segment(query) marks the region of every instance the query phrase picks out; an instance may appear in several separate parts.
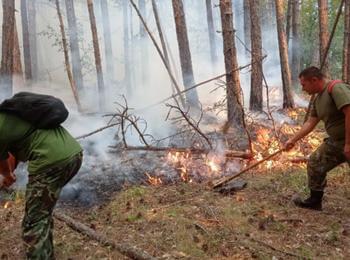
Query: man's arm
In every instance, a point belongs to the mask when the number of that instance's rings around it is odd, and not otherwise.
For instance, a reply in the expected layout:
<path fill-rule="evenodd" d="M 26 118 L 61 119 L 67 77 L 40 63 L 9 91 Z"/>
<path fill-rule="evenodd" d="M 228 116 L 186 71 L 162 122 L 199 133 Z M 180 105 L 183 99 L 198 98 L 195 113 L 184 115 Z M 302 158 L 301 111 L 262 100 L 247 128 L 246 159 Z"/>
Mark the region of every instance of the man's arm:
<path fill-rule="evenodd" d="M 350 158 L 350 105 L 345 105 L 347 106 L 342 107 L 342 112 L 344 113 L 345 117 L 345 138 L 344 153 L 347 159 L 349 160 Z"/>
<path fill-rule="evenodd" d="M 289 150 L 294 147 L 295 143 L 310 133 L 315 127 L 318 123 L 319 123 L 320 119 L 316 117 L 310 117 L 303 125 L 299 131 L 291 138 L 286 142 L 283 149 L 288 150 Z M 350 126 L 350 120 L 349 122 L 349 128 Z M 350 142 L 350 137 L 349 140 Z"/>

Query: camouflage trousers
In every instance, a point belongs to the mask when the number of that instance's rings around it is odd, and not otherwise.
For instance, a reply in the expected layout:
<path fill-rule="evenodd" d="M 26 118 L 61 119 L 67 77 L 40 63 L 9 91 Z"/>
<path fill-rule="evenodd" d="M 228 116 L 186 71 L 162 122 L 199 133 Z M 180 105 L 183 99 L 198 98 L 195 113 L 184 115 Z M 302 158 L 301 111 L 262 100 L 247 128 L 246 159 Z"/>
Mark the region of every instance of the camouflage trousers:
<path fill-rule="evenodd" d="M 22 224 L 23 237 L 27 259 L 34 259 L 39 260 L 54 259 L 53 240 L 53 220 L 52 213 L 64 185 L 70 181 L 77 174 L 82 162 L 82 153 L 75 156 L 68 163 L 56 167 L 54 166 L 42 172 L 38 173 L 29 174 L 29 180 L 27 186 L 25 198 L 26 199 L 25 212 L 24 218 Z"/>
<path fill-rule="evenodd" d="M 317 150 L 311 154 L 307 167 L 308 181 L 308 187 L 312 190 L 319 191 L 323 191 L 326 185 L 326 176 L 328 172 L 337 166 L 347 161 L 345 156 L 343 152 L 344 146 L 344 141 L 337 142 L 333 141 L 328 137 Z"/>

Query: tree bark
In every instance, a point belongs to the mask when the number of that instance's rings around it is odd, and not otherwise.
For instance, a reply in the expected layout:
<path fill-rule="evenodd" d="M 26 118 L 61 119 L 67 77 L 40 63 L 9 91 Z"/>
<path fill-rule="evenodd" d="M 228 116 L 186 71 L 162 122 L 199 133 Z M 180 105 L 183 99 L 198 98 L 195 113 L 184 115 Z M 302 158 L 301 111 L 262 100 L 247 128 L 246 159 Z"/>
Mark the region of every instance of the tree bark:
<path fill-rule="evenodd" d="M 81 62 L 79 47 L 78 33 L 76 17 L 75 12 L 74 4 L 73 0 L 65 0 L 67 16 L 68 25 L 69 31 L 70 45 L 70 49 L 72 57 L 73 76 L 76 84 L 77 90 L 80 91 L 84 88 L 83 85 L 82 67 Z"/>
<path fill-rule="evenodd" d="M 300 38 L 299 34 L 300 20 L 300 4 L 299 0 L 293 0 L 292 11 L 292 39 L 291 43 L 292 47 L 292 64 L 291 62 L 292 68 L 291 74 L 292 82 L 292 86 L 297 86 L 299 81 L 298 77 L 300 70 Z"/>
<path fill-rule="evenodd" d="M 15 19 L 15 0 L 2 0 L 3 13 L 2 36 L 2 55 L 0 73 L 0 77 L 1 97 L 6 98 L 11 96 L 13 91 L 13 77 L 14 41 Z"/>
<path fill-rule="evenodd" d="M 29 34 L 30 51 L 31 59 L 31 64 L 32 80 L 34 81 L 38 80 L 38 60 L 37 43 L 36 22 L 36 1 L 38 0 L 29 0 L 31 1 L 27 2 L 28 14 Z"/>
<path fill-rule="evenodd" d="M 244 41 L 246 48 L 246 54 L 248 54 L 248 52 L 251 48 L 251 34 L 250 15 L 249 0 L 243 0 L 244 2 L 244 6 L 243 4 L 244 10 Z"/>
<path fill-rule="evenodd" d="M 111 34 L 110 24 L 108 6 L 108 1 L 106 0 L 100 0 L 102 17 L 103 25 L 103 30 L 105 50 L 106 64 L 107 77 L 109 80 L 113 79 L 114 72 L 113 57 L 112 45 Z"/>
<path fill-rule="evenodd" d="M 14 33 L 14 41 L 13 60 L 13 73 L 16 74 L 16 77 L 19 77 L 23 79 L 22 77 L 23 71 L 21 61 L 21 55 L 17 28 L 16 22 L 15 20 Z M 22 81 L 21 84 L 23 83 Z"/>
<path fill-rule="evenodd" d="M 214 26 L 213 16 L 212 9 L 212 1 L 210 0 L 206 0 L 206 8 L 207 16 L 208 30 L 209 42 L 210 48 L 210 52 L 211 62 L 213 65 L 216 64 L 218 59 L 216 47 L 216 43 L 215 38 L 216 40 L 216 34 Z"/>
<path fill-rule="evenodd" d="M 32 78 L 31 58 L 30 47 L 29 31 L 28 16 L 27 0 L 21 0 L 21 10 L 22 28 L 23 48 L 24 63 L 25 73 L 25 79 L 27 80 L 31 80 Z"/>
<path fill-rule="evenodd" d="M 319 39 L 320 51 L 319 55 L 320 65 L 323 73 L 328 76 L 329 74 L 329 70 L 328 57 L 325 57 L 327 45 L 329 37 L 328 24 L 328 0 L 318 0 L 319 20 Z M 324 60 L 323 67 L 322 64 L 321 64 Z"/>
<path fill-rule="evenodd" d="M 227 72 L 226 81 L 227 107 L 228 113 L 228 124 L 232 126 L 234 124 L 239 128 L 243 128 L 244 123 L 243 120 L 243 113 L 244 113 L 242 104 L 241 91 L 238 67 L 236 48 L 234 38 L 235 40 L 235 32 L 233 27 L 232 0 L 220 0 L 220 5 L 221 19 L 223 39 L 223 46 L 226 74 Z"/>
<path fill-rule="evenodd" d="M 344 29 L 343 56 L 342 75 L 342 77 L 343 81 L 349 84 L 350 82 L 350 68 L 349 64 L 350 58 L 350 39 L 349 41 L 350 35 L 350 0 L 345 0 L 345 5 L 344 24 Z"/>
<path fill-rule="evenodd" d="M 252 45 L 251 54 L 251 61 L 252 65 L 251 78 L 250 106 L 250 110 L 262 111 L 263 107 L 262 86 L 263 76 L 262 71 L 262 50 L 261 29 L 259 15 L 259 2 L 255 0 L 249 0 L 249 5 L 251 21 L 251 47 Z"/>
<path fill-rule="evenodd" d="M 97 82 L 99 93 L 99 108 L 102 110 L 106 109 L 105 108 L 105 88 L 104 84 L 102 68 L 101 61 L 100 49 L 99 47 L 98 36 L 95 17 L 94 13 L 93 4 L 92 0 L 87 0 L 88 9 L 89 13 L 89 17 L 92 35 L 94 51 L 95 60 L 95 64 L 97 76 Z"/>
<path fill-rule="evenodd" d="M 172 4 L 173 8 L 175 23 L 179 51 L 181 67 L 183 82 L 186 89 L 194 85 L 195 84 L 192 63 L 190 48 L 188 39 L 186 22 L 183 4 L 182 0 L 172 0 Z M 199 107 L 198 95 L 196 90 L 193 90 L 186 93 L 187 102 L 189 106 Z"/>
<path fill-rule="evenodd" d="M 283 108 L 294 108 L 294 102 L 291 90 L 291 77 L 289 65 L 288 60 L 288 50 L 286 36 L 284 29 L 283 3 L 283 0 L 275 0 L 276 8 L 276 17 L 278 37 L 281 68 L 283 91 Z"/>
<path fill-rule="evenodd" d="M 79 111 L 81 111 L 81 107 L 78 93 L 76 87 L 73 77 L 70 64 L 68 50 L 68 46 L 65 32 L 63 20 L 60 7 L 59 0 L 55 0 L 56 5 L 57 13 L 59 19 L 60 29 L 62 37 L 62 42 L 64 54 L 65 64 L 68 77 L 73 94 Z"/>
<path fill-rule="evenodd" d="M 286 21 L 286 35 L 287 43 L 289 46 L 290 35 L 292 20 L 292 13 L 294 0 L 288 0 L 287 10 Z"/>

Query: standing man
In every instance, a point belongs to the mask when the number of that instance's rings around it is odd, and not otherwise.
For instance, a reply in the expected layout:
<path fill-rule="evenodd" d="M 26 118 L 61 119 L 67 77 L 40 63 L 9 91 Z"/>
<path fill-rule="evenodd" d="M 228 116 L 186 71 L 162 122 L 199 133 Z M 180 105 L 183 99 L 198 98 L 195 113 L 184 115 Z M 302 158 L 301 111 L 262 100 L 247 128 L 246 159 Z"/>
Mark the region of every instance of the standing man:
<path fill-rule="evenodd" d="M 341 82 L 336 83 L 326 78 L 319 68 L 315 67 L 310 67 L 303 70 L 299 75 L 299 79 L 303 90 L 311 95 L 316 93 L 316 97 L 312 105 L 310 116 L 299 131 L 285 143 L 284 148 L 289 151 L 295 144 L 299 140 L 308 134 L 313 130 L 321 119 L 324 123 L 326 132 L 329 136 L 324 141 L 318 149 L 312 153 L 309 159 L 307 167 L 308 181 L 308 186 L 310 190 L 310 195 L 307 199 L 303 200 L 299 198 L 294 199 L 295 206 L 316 210 L 322 210 L 322 200 L 326 183 L 326 176 L 328 172 L 343 162 L 350 162 L 350 86 Z"/>
<path fill-rule="evenodd" d="M 61 126 L 51 129 L 37 129 L 27 122 L 12 114 L 4 112 L 0 112 L 0 174 L 3 175 L 3 185 L 9 186 L 15 181 L 14 170 L 14 161 L 12 155 L 19 161 L 25 162 L 28 161 L 28 167 L 29 177 L 25 197 L 25 213 L 22 225 L 23 237 L 27 259 L 54 259 L 52 230 L 53 232 L 53 220 L 52 213 L 64 185 L 72 179 L 78 171 L 82 162 L 82 149 L 78 142 Z"/>

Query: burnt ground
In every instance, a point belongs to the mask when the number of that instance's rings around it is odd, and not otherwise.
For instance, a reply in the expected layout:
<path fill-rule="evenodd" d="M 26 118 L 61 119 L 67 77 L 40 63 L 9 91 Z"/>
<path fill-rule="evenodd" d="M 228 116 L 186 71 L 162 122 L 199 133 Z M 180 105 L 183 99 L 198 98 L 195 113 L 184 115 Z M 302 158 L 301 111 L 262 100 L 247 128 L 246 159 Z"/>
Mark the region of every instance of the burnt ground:
<path fill-rule="evenodd" d="M 295 193 L 306 195 L 305 183 L 306 179 L 305 170 L 298 167 L 282 171 L 276 169 L 262 172 L 253 171 L 243 176 L 248 183 L 247 187 L 243 190 L 227 196 L 212 191 L 208 183 L 188 183 L 174 182 L 158 186 L 122 185 L 120 192 L 109 193 L 109 200 L 105 200 L 88 207 L 61 204 L 58 210 L 87 225 L 112 240 L 138 246 L 152 255 L 165 259 L 295 259 L 350 259 L 350 177 L 348 166 L 336 168 L 329 176 L 323 212 L 317 212 L 297 208 L 290 202 Z M 103 246 L 85 236 L 70 229 L 65 223 L 55 220 L 55 231 L 54 236 L 57 259 L 125 259 L 117 251 Z M 9 195 L 2 194 L 0 205 L 0 259 L 20 259 L 24 257 L 20 233 L 20 223 L 23 212 L 23 193 L 18 191 Z M 3 208 L 5 201 L 10 201 L 9 209 Z"/>

